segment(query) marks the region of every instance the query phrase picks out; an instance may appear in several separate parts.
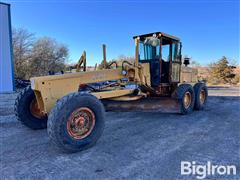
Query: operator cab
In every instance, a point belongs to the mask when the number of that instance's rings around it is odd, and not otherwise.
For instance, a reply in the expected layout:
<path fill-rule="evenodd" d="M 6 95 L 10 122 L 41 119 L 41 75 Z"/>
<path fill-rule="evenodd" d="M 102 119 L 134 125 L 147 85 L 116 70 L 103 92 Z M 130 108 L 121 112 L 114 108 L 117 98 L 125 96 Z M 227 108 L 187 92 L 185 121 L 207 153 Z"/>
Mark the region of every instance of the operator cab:
<path fill-rule="evenodd" d="M 180 80 L 181 53 L 181 43 L 179 38 L 160 32 L 156 32 L 154 33 L 146 34 L 138 36 L 133 36 L 134 39 L 138 38 L 138 57 L 139 63 L 149 63 L 151 79 L 151 87 L 158 87 L 162 84 L 178 83 Z"/>

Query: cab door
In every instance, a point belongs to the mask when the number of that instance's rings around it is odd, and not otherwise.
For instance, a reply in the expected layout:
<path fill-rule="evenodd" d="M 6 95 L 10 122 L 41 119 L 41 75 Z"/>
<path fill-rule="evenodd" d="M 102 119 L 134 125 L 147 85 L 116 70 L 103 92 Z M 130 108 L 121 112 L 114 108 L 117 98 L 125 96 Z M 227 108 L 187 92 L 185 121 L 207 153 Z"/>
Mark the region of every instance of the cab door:
<path fill-rule="evenodd" d="M 150 44 L 140 42 L 139 49 L 139 62 L 142 63 L 149 63 L 150 79 L 152 88 L 153 87 L 158 87 L 161 81 L 160 70 L 160 45 L 153 46 Z"/>
<path fill-rule="evenodd" d="M 171 47 L 172 56 L 172 60 L 171 77 L 171 82 L 177 83 L 180 82 L 180 78 L 181 64 L 181 43 L 177 41 L 173 41 Z"/>

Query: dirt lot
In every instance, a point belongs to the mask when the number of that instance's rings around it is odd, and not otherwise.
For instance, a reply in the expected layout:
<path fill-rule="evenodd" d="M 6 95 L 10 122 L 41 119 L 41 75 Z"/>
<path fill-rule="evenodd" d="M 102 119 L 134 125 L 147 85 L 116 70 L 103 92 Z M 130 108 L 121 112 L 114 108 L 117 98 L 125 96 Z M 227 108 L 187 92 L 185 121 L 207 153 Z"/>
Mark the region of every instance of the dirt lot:
<path fill-rule="evenodd" d="M 177 179 L 193 179 L 193 176 L 180 176 L 180 161 L 194 161 L 205 164 L 208 160 L 214 164 L 227 165 L 233 164 L 237 166 L 237 176 L 223 176 L 217 178 L 224 179 L 240 179 L 239 171 L 240 167 L 240 93 L 238 88 L 217 88 L 210 88 L 209 92 L 210 96 L 206 110 L 202 111 L 198 111 L 186 116 L 175 114 L 152 112 L 107 112 L 106 125 L 103 135 L 94 147 L 85 151 L 73 154 L 65 154 L 55 149 L 49 142 L 46 130 L 40 130 L 34 131 L 27 128 L 17 121 L 13 114 L 13 105 L 16 94 L 0 94 L 0 128 L 1 146 L 0 150 L 1 160 L 1 179 L 92 179 L 162 179 L 166 180 Z M 215 175 L 207 179 L 217 179 Z"/>

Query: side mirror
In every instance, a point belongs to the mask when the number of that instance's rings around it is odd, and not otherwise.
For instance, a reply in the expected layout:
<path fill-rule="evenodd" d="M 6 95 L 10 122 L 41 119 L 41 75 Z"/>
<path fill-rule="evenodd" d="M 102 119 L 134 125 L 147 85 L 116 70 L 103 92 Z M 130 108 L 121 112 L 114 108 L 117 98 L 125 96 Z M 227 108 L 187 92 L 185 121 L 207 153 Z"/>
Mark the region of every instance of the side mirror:
<path fill-rule="evenodd" d="M 185 57 L 184 60 L 183 64 L 187 67 L 190 63 L 190 58 Z"/>

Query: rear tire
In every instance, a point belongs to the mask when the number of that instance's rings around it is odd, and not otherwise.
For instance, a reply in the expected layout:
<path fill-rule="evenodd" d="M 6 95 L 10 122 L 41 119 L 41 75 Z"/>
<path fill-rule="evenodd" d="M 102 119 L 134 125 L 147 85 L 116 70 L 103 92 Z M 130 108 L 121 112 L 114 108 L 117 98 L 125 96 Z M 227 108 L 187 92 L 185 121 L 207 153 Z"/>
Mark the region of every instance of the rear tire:
<path fill-rule="evenodd" d="M 83 150 L 89 148 L 95 144 L 102 134 L 104 127 L 104 122 L 105 112 L 104 107 L 100 101 L 94 96 L 90 94 L 76 92 L 65 96 L 59 100 L 55 106 L 52 110 L 49 115 L 48 126 L 47 128 L 50 139 L 57 147 L 66 152 L 75 152 Z"/>
<path fill-rule="evenodd" d="M 195 102 L 194 109 L 197 110 L 203 110 L 206 104 L 208 96 L 208 90 L 206 85 L 205 84 L 205 83 L 200 82 L 194 85 L 195 98 Z"/>
<path fill-rule="evenodd" d="M 32 129 L 43 129 L 47 127 L 47 119 L 48 121 L 47 115 L 42 114 L 38 112 L 37 113 L 35 109 L 33 112 L 34 106 L 36 110 L 36 106 L 32 105 L 34 104 L 37 105 L 37 104 L 34 92 L 31 88 L 29 85 L 28 87 L 24 88 L 23 91 L 20 92 L 15 102 L 14 108 L 15 114 L 18 120 L 20 121 L 26 126 Z"/>
<path fill-rule="evenodd" d="M 193 88 L 190 84 L 181 84 L 181 85 L 177 87 L 176 94 L 180 107 L 180 113 L 183 114 L 188 114 L 192 112 L 194 107 L 195 99 L 195 94 Z"/>

